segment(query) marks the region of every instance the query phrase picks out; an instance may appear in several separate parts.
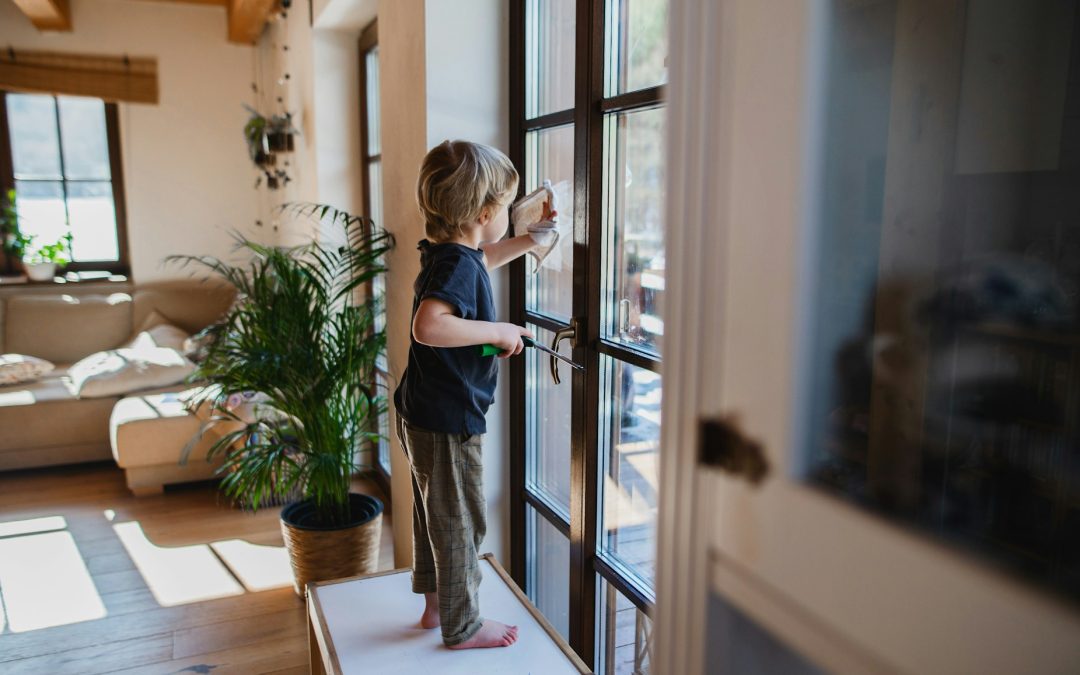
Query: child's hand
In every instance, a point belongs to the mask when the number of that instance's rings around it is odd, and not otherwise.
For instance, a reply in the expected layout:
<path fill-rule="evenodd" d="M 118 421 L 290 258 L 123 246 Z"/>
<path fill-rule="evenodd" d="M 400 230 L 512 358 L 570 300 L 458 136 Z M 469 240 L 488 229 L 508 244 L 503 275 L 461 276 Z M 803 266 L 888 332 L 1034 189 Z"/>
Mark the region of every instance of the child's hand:
<path fill-rule="evenodd" d="M 524 344 L 522 340 L 522 336 L 534 337 L 532 332 L 520 326 L 510 323 L 496 323 L 495 326 L 497 338 L 491 343 L 503 350 L 498 356 L 500 358 L 506 358 L 520 353 L 524 348 Z"/>

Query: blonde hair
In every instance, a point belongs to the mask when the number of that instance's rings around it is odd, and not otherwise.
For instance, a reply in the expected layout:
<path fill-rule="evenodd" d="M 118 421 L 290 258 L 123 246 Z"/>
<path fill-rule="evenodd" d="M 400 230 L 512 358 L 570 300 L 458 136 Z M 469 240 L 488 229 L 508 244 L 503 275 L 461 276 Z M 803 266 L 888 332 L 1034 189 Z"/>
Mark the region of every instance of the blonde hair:
<path fill-rule="evenodd" d="M 503 208 L 510 203 L 517 192 L 518 174 L 512 163 L 505 154 L 489 146 L 460 140 L 448 140 L 429 150 L 422 163 L 417 184 L 417 202 L 425 223 L 426 237 L 438 243 L 463 234 L 463 226 L 476 222 L 485 207 Z"/>

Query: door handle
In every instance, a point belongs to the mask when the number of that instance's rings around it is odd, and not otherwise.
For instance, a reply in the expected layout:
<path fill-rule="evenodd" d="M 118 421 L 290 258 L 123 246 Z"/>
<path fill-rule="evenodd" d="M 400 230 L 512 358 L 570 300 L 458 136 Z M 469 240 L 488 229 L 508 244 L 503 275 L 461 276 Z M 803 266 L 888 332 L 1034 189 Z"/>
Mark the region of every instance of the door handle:
<path fill-rule="evenodd" d="M 725 415 L 711 418 L 704 418 L 699 421 L 698 460 L 702 466 L 718 469 L 733 476 L 743 478 L 756 487 L 769 474 L 770 467 L 760 442 L 748 436 L 743 430 L 736 415 Z"/>
<path fill-rule="evenodd" d="M 575 346 L 577 331 L 577 319 L 572 319 L 570 325 L 557 331 L 555 334 L 551 344 L 551 350 L 557 352 L 559 345 L 563 340 L 567 339 L 571 340 L 571 348 Z M 561 383 L 558 367 L 558 359 L 553 355 L 549 356 L 550 364 L 550 369 L 553 380 L 556 385 Z"/>

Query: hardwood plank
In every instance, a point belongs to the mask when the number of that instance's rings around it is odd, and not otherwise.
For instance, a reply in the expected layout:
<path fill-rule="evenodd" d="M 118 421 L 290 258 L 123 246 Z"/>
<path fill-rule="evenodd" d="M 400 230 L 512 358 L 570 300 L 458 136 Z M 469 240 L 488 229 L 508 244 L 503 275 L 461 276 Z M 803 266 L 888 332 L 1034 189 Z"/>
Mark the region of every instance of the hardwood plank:
<path fill-rule="evenodd" d="M 277 507 L 254 514 L 236 508 L 221 496 L 213 482 L 172 487 L 159 497 L 137 500 L 126 489 L 122 471 L 110 463 L 0 473 L 0 523 L 47 516 L 63 516 L 108 614 L 100 619 L 22 633 L 0 632 L 0 672 L 62 673 L 67 672 L 174 672 L 213 666 L 212 673 L 305 672 L 308 658 L 305 606 L 289 587 L 171 607 L 160 607 L 114 530 L 115 523 L 137 522 L 150 542 L 159 547 L 206 545 L 216 541 L 239 539 L 261 545 L 282 545 Z M 385 513 L 379 561 L 386 567 L 393 565 L 389 513 Z M 354 481 L 354 490 L 374 492 L 364 481 Z"/>
<path fill-rule="evenodd" d="M 303 637 L 293 636 L 284 640 L 265 641 L 219 651 L 203 653 L 117 671 L 118 675 L 162 675 L 183 672 L 246 675 L 250 673 L 307 673 L 307 642 Z"/>
<path fill-rule="evenodd" d="M 270 591 L 253 593 L 173 607 L 159 607 L 143 612 L 102 618 L 95 621 L 73 624 L 35 631 L 0 636 L 0 663 L 63 649 L 87 647 L 113 640 L 118 636 L 134 638 L 237 619 L 251 619 L 292 606 L 302 607 L 302 602 L 291 589 L 277 589 Z"/>
<path fill-rule="evenodd" d="M 221 650 L 228 646 L 241 646 L 263 641 L 285 639 L 297 635 L 306 635 L 306 613 L 303 604 L 292 609 L 261 615 L 256 623 L 247 618 L 202 625 L 174 632 L 173 653 L 174 658 L 182 658 L 196 654 Z"/>
<path fill-rule="evenodd" d="M 40 675 L 44 673 L 51 675 L 64 675 L 68 673 L 82 675 L 114 672 L 119 668 L 158 662 L 171 658 L 172 635 L 168 632 L 131 639 L 107 642 L 86 647 L 60 651 L 3 663 L 3 672 L 8 675 Z"/>

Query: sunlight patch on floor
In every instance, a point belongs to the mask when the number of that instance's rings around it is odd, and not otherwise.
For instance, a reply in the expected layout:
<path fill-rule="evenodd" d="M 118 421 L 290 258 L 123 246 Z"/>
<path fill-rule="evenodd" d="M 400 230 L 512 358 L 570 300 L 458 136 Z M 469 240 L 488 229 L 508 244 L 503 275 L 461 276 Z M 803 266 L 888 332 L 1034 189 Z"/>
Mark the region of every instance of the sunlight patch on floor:
<path fill-rule="evenodd" d="M 71 533 L 64 531 L 17 535 L 0 540 L 0 594 L 3 598 L 3 611 L 7 619 L 0 618 L 0 631 L 5 621 L 9 630 L 16 633 L 92 620 L 106 616 L 106 609 Z"/>
<path fill-rule="evenodd" d="M 280 546 L 257 545 L 238 539 L 210 543 L 210 545 L 230 570 L 240 581 L 248 591 L 260 591 L 292 586 L 293 580 L 287 549 Z"/>
<path fill-rule="evenodd" d="M 0 522 L 0 538 L 28 534 L 41 533 L 67 529 L 66 519 L 62 516 L 48 516 L 44 517 L 14 521 Z"/>
<path fill-rule="evenodd" d="M 171 606 L 230 596 L 240 595 L 246 592 L 208 546 L 203 544 L 177 547 L 160 547 L 149 541 L 138 522 L 114 523 L 113 528 L 157 601 L 161 606 Z"/>

